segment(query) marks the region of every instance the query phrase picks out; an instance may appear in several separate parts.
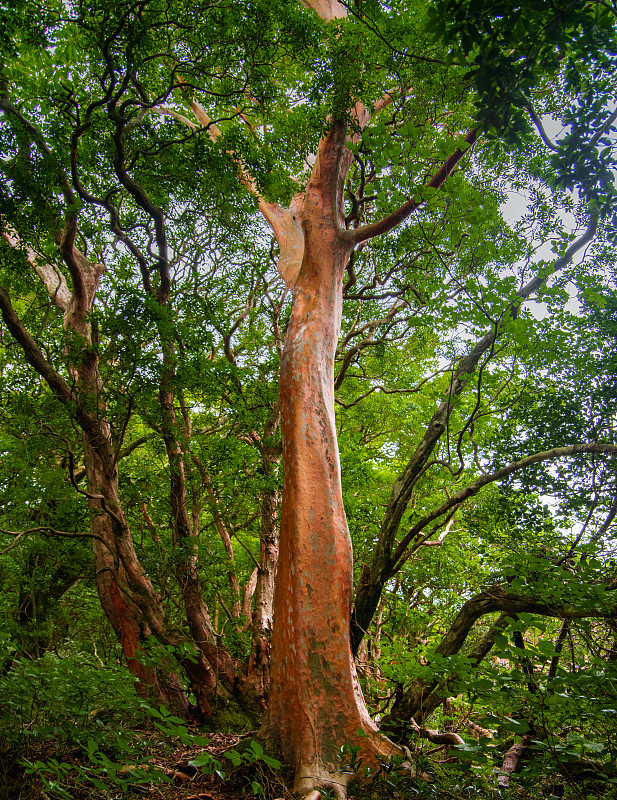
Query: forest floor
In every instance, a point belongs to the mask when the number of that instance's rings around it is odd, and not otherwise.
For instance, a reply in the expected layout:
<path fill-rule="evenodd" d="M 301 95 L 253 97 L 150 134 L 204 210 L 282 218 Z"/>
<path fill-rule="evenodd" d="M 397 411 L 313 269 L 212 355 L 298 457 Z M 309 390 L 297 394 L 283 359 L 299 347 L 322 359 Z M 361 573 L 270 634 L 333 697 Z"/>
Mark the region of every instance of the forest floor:
<path fill-rule="evenodd" d="M 276 771 L 260 763 L 246 764 L 230 770 L 225 760 L 225 753 L 233 749 L 245 738 L 234 734 L 214 733 L 208 735 L 211 744 L 206 747 L 189 747 L 183 746 L 175 749 L 165 757 L 153 754 L 152 764 L 162 770 L 172 779 L 173 783 L 162 786 L 154 786 L 143 792 L 143 796 L 155 800 L 247 800 L 255 795 L 254 787 L 257 791 L 257 795 L 271 800 L 278 798 L 289 800 L 293 797 L 291 790 L 291 777 L 284 768 Z M 207 751 L 214 758 L 224 762 L 225 778 L 221 779 L 217 774 L 206 774 L 201 770 L 191 766 L 190 762 Z M 251 786 L 252 781 L 258 783 L 263 792 L 256 786 Z"/>
<path fill-rule="evenodd" d="M 0 752 L 0 800 L 55 800 L 60 797 L 75 800 L 92 800 L 100 798 L 158 800 L 251 800 L 254 796 L 267 800 L 292 800 L 292 774 L 285 767 L 275 770 L 258 761 L 234 766 L 224 754 L 242 745 L 249 737 L 225 733 L 208 733 L 209 745 L 171 747 L 158 734 L 140 730 L 142 747 L 137 763 L 133 765 L 129 756 L 124 764 L 116 753 L 111 769 L 105 769 L 105 764 L 97 759 L 95 768 L 83 748 L 70 748 L 61 753 L 38 752 L 30 762 L 47 767 L 38 774 L 25 774 L 20 760 L 6 760 Z M 207 754 L 216 760 L 210 769 L 197 768 L 189 763 Z M 144 768 L 166 776 L 161 780 L 148 781 L 142 777 Z M 133 782 L 132 777 L 133 768 L 141 778 Z M 104 786 L 96 787 L 96 780 L 101 781 Z M 84 778 L 84 773 L 95 779 Z"/>
<path fill-rule="evenodd" d="M 84 746 L 62 748 L 61 742 L 49 740 L 26 760 L 23 756 L 7 760 L 8 752 L 0 750 L 0 800 L 255 800 L 295 800 L 292 790 L 293 776 L 291 769 L 275 761 L 276 769 L 266 763 L 269 759 L 253 742 L 256 731 L 242 734 L 216 733 L 194 734 L 202 739 L 200 745 L 185 744 L 164 735 L 151 724 L 124 732 L 133 736 L 132 747 L 125 752 L 107 750 L 109 757 L 97 746 L 90 754 Z M 551 792 L 524 791 L 521 786 L 505 792 L 499 790 L 493 781 L 465 780 L 462 775 L 440 773 L 417 782 L 400 773 L 386 771 L 371 785 L 357 784 L 350 788 L 350 800 L 488 800 L 512 798 L 530 800 Z M 23 770 L 27 763 L 36 768 Z"/>

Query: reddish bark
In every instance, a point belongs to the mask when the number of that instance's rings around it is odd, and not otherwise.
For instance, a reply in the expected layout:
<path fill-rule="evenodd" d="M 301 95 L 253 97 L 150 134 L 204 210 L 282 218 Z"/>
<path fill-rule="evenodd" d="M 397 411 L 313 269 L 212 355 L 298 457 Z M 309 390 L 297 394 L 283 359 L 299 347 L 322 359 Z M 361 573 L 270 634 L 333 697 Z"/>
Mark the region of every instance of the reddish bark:
<path fill-rule="evenodd" d="M 68 226 L 60 247 L 73 281 L 73 290 L 68 307 L 64 309 L 64 324 L 66 329 L 80 338 L 82 346 L 77 349 L 78 359 L 70 368 L 83 405 L 99 409 L 99 413 L 92 417 L 92 424 L 84 430 L 84 463 L 87 477 L 92 530 L 101 538 L 93 541 L 98 592 L 102 605 L 122 645 L 128 668 L 139 680 L 141 693 L 167 705 L 185 716 L 191 715 L 191 707 L 176 675 L 172 672 L 165 680 L 139 662 L 139 651 L 152 630 L 147 618 L 156 619 L 158 629 L 165 632 L 164 615 L 158 596 L 139 562 L 120 500 L 116 457 L 109 424 L 100 413 L 105 411 L 105 402 L 101 395 L 102 384 L 96 352 L 93 347 L 89 317 L 103 269 L 102 265 L 91 262 L 73 247 L 74 230 Z M 202 714 L 210 714 L 212 709 L 201 685 L 195 693 Z"/>
<path fill-rule="evenodd" d="M 93 542 L 99 597 L 109 619 L 122 644 L 129 668 L 142 682 L 147 681 L 148 688 L 145 693 L 185 716 L 192 716 L 194 711 L 186 698 L 176 675 L 172 673 L 165 679 L 151 670 L 143 669 L 139 663 L 139 651 L 151 633 L 163 644 L 172 646 L 181 652 L 190 641 L 185 636 L 169 628 L 160 599 L 139 561 L 125 516 L 119 501 L 117 471 L 114 466 L 111 475 L 103 469 L 103 464 L 112 462 L 111 439 L 106 436 L 107 428 L 103 423 L 96 451 L 87 439 L 85 443 L 85 461 L 90 493 L 91 529 L 101 537 Z M 211 700 L 217 689 L 216 672 L 205 658 L 194 659 L 180 656 L 179 660 L 189 680 L 201 715 L 209 717 L 212 713 Z"/>
<path fill-rule="evenodd" d="M 106 569 L 97 569 L 96 584 L 101 604 L 120 642 L 129 672 L 137 679 L 136 688 L 142 697 L 164 704 L 185 718 L 192 716 L 192 709 L 178 678 L 173 672 L 164 679 L 153 670 L 143 664 L 143 653 L 142 642 L 149 634 L 147 627 L 140 628 L 138 622 L 142 616 L 137 608 L 131 606 L 119 588 L 110 570 Z M 95 552 L 95 564 L 100 564 L 104 555 L 101 551 L 104 547 L 96 540 L 93 548 Z"/>
<path fill-rule="evenodd" d="M 375 766 L 377 757 L 386 758 L 402 751 L 379 734 L 366 709 L 351 654 L 349 626 L 353 583 L 351 543 L 343 505 L 334 412 L 334 360 L 342 312 L 342 280 L 351 249 L 341 232 L 341 186 L 339 178 L 349 157 L 345 147 L 346 125 L 336 122 L 321 143 L 317 162 L 306 192 L 302 215 L 304 235 L 304 259 L 293 289 L 293 305 L 281 364 L 280 395 L 284 474 L 279 565 L 275 599 L 271 690 L 265 732 L 278 739 L 285 756 L 296 768 L 295 790 L 305 795 L 325 785 L 341 795 L 349 781 L 340 757 L 342 744 L 358 745 L 366 765 Z"/>
<path fill-rule="evenodd" d="M 117 470 L 113 462 L 110 427 L 101 419 L 96 450 L 88 437 L 84 437 L 84 460 L 88 482 L 91 532 L 97 536 L 93 541 L 97 590 L 102 607 L 120 642 L 129 670 L 139 681 L 138 690 L 142 695 L 172 708 L 183 717 L 194 716 L 194 710 L 188 700 L 175 673 L 164 676 L 143 665 L 139 658 L 146 639 L 153 633 L 150 621 L 154 620 L 161 640 L 161 631 L 169 640 L 164 623 L 164 613 L 157 594 L 139 563 L 119 499 Z M 205 688 L 212 693 L 217 685 L 209 670 L 205 672 L 210 682 L 202 685 L 203 674 L 199 675 L 198 689 L 195 693 L 201 714 L 211 715 L 211 708 Z M 184 666 L 194 671 L 196 666 L 187 661 Z M 104 464 L 112 466 L 111 472 L 104 470 Z M 103 504 L 112 514 L 104 511 Z"/>

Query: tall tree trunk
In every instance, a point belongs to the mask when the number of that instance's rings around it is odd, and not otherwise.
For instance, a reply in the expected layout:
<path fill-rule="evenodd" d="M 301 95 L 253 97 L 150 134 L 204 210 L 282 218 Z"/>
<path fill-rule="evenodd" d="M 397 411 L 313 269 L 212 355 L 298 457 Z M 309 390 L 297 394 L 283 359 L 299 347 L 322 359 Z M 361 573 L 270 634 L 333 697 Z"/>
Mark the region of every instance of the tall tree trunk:
<path fill-rule="evenodd" d="M 143 666 L 140 659 L 146 639 L 153 633 L 162 643 L 182 647 L 185 639 L 169 631 L 159 597 L 139 561 L 119 499 L 117 469 L 105 469 L 112 457 L 110 430 L 101 420 L 95 449 L 90 438 L 84 435 L 84 459 L 89 490 L 90 526 L 93 537 L 96 583 L 100 601 L 108 619 L 120 641 L 129 671 L 139 679 L 138 689 L 142 695 L 172 708 L 183 717 L 193 717 L 196 711 L 189 702 L 175 672 L 165 676 Z M 211 670 L 206 666 L 183 658 L 182 663 L 197 699 L 200 714 L 211 714 L 209 696 L 215 691 L 216 683 Z"/>
<path fill-rule="evenodd" d="M 84 462 L 88 486 L 91 530 L 97 538 L 93 539 L 97 589 L 102 606 L 122 645 L 128 668 L 138 679 L 140 693 L 167 705 L 184 716 L 192 716 L 193 710 L 174 672 L 163 678 L 139 661 L 142 645 L 152 632 L 152 620 L 156 621 L 155 629 L 159 639 L 168 637 L 163 610 L 158 596 L 139 561 L 120 499 L 116 458 L 110 426 L 104 416 L 106 409 L 97 353 L 93 341 L 89 315 L 92 308 L 104 266 L 90 261 L 72 245 L 72 239 L 65 233 L 60 246 L 74 284 L 69 304 L 64 310 L 64 328 L 76 337 L 78 358 L 68 366 L 79 393 L 79 401 L 84 409 L 96 409 L 95 413 L 84 415 L 90 424 L 83 426 Z M 201 713 L 209 713 L 210 707 L 201 685 L 195 693 Z M 190 662 L 189 669 L 194 672 L 195 666 Z"/>
<path fill-rule="evenodd" d="M 334 359 L 342 312 L 342 280 L 351 248 L 339 230 L 340 212 L 339 169 L 345 148 L 345 125 L 336 122 L 322 141 L 318 160 L 306 193 L 302 219 L 305 243 L 304 259 L 294 288 L 292 310 L 281 363 L 280 395 L 284 472 L 279 565 L 275 596 L 271 691 L 265 733 L 278 739 L 285 757 L 296 767 L 295 791 L 318 797 L 318 787 L 330 787 L 341 797 L 350 779 L 341 760 L 341 745 L 357 745 L 367 765 L 375 766 L 378 755 L 386 758 L 401 751 L 381 735 L 367 713 L 351 653 L 349 623 L 351 610 L 353 579 L 351 542 L 343 505 L 334 409 Z"/>
<path fill-rule="evenodd" d="M 146 680 L 151 688 L 147 692 L 185 716 L 193 716 L 195 712 L 184 695 L 177 677 L 173 672 L 164 682 L 150 670 L 144 670 L 139 663 L 139 653 L 146 638 L 152 633 L 160 643 L 177 648 L 179 661 L 186 674 L 196 698 L 200 715 L 208 716 L 212 714 L 211 701 L 217 689 L 216 675 L 210 664 L 203 658 L 186 657 L 185 650 L 190 641 L 185 635 L 169 626 L 159 597 L 138 558 L 127 521 L 119 501 L 117 475 L 115 471 L 111 474 L 101 466 L 110 460 L 111 450 L 104 446 L 112 443 L 103 437 L 95 451 L 89 438 L 85 444 L 85 460 L 90 492 L 91 529 L 99 538 L 94 543 L 97 586 L 101 603 L 122 644 L 129 668 L 141 680 Z M 99 447 L 107 458 L 101 458 Z"/>
<path fill-rule="evenodd" d="M 108 547 L 97 539 L 93 539 L 93 550 L 95 566 L 95 581 L 101 605 L 120 643 L 129 671 L 137 680 L 136 689 L 142 697 L 161 703 L 170 708 L 184 718 L 192 717 L 194 710 L 189 702 L 177 676 L 173 673 L 163 677 L 150 668 L 145 666 L 140 658 L 143 653 L 143 644 L 151 632 L 140 610 L 128 600 L 126 593 L 121 590 L 115 575 L 124 583 L 125 577 L 124 571 L 120 565 L 115 566 L 109 545 L 113 546 L 108 520 L 100 515 L 100 509 L 96 509 L 91 501 L 93 516 L 90 528 L 108 542 Z"/>

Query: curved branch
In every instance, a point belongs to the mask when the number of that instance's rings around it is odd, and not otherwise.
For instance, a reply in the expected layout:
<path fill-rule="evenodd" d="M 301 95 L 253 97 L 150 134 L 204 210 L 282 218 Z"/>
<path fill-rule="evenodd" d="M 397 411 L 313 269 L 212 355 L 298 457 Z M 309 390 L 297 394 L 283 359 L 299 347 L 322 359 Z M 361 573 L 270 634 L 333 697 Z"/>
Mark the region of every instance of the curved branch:
<path fill-rule="evenodd" d="M 601 611 L 595 606 L 589 610 L 576 606 L 568 605 L 561 602 L 548 602 L 545 597 L 537 595 L 525 595 L 506 591 L 503 587 L 494 586 L 489 589 L 479 593 L 464 603 L 447 633 L 443 638 L 435 652 L 442 655 L 449 655 L 459 651 L 473 625 L 480 617 L 490 613 L 499 612 L 509 615 L 526 613 L 566 620 L 593 618 L 611 619 L 617 617 L 617 605 L 605 611 Z"/>
<path fill-rule="evenodd" d="M 165 215 L 163 209 L 154 203 L 142 186 L 129 175 L 125 166 L 125 123 L 121 115 L 114 109 L 110 109 L 109 113 L 110 119 L 115 123 L 115 131 L 113 135 L 114 148 L 113 163 L 115 173 L 121 184 L 133 198 L 140 208 L 148 214 L 154 223 L 158 253 L 157 264 L 160 277 L 160 284 L 157 294 L 160 304 L 166 305 L 171 287 L 171 280 L 169 274 L 168 246 L 165 225 Z"/>
<path fill-rule="evenodd" d="M 5 231 L 1 234 L 9 246 L 16 250 L 25 249 L 26 259 L 33 270 L 43 283 L 53 304 L 64 313 L 68 310 L 71 298 L 71 293 L 64 276 L 53 264 L 45 263 L 30 247 L 22 244 L 14 231 L 10 233 Z"/>
<path fill-rule="evenodd" d="M 23 349 L 26 360 L 46 382 L 61 402 L 68 404 L 74 400 L 71 389 L 62 376 L 57 373 L 48 362 L 34 339 L 27 330 L 15 312 L 9 296 L 5 290 L 0 287 L 0 310 L 3 319 L 10 333 Z"/>
<path fill-rule="evenodd" d="M 86 410 L 77 400 L 71 388 L 60 374 L 55 371 L 43 354 L 37 343 L 25 327 L 13 308 L 10 298 L 6 291 L 0 286 L 0 311 L 3 319 L 11 335 L 23 350 L 26 360 L 48 385 L 57 399 L 70 409 L 93 446 L 99 445 L 101 435 L 100 426 L 95 416 Z"/>
<path fill-rule="evenodd" d="M 431 418 L 423 436 L 403 471 L 395 481 L 383 520 L 371 567 L 358 586 L 352 620 L 352 646 L 357 648 L 376 610 L 383 587 L 392 568 L 392 552 L 399 527 L 417 481 L 422 474 L 437 444 L 446 430 L 454 405 L 453 400 L 461 395 L 484 355 L 493 345 L 504 329 L 502 324 L 489 331 L 479 339 L 469 353 L 462 357 L 454 370 L 447 395 Z M 530 297 L 552 276 L 567 266 L 578 252 L 589 244 L 595 236 L 599 220 L 599 212 L 595 209 L 590 212 L 589 224 L 583 234 L 567 248 L 564 254 L 548 267 L 544 267 L 535 277 L 517 291 L 514 298 L 507 306 L 502 316 L 504 322 L 515 319 L 522 303 Z"/>
<path fill-rule="evenodd" d="M 59 180 L 60 178 L 62 192 L 67 205 L 71 205 L 75 203 L 75 196 L 67 178 L 60 164 L 53 153 L 40 130 L 11 103 L 6 96 L 0 96 L 0 110 L 14 117 L 23 127 L 31 138 L 32 141 L 40 151 L 53 161 Z"/>
<path fill-rule="evenodd" d="M 22 538 L 33 534 L 40 533 L 47 537 L 57 536 L 68 538 L 77 538 L 94 539 L 101 542 L 112 554 L 114 553 L 104 538 L 92 533 L 69 532 L 57 530 L 49 526 L 41 526 L 19 531 L 13 531 L 6 529 L 0 528 L 0 534 L 13 536 L 16 539 L 8 546 L 0 551 L 0 555 L 4 555 L 18 545 Z"/>
<path fill-rule="evenodd" d="M 395 483 L 382 525 L 379 547 L 389 557 L 395 536 L 417 480 L 428 461 L 437 443 L 445 431 L 454 405 L 452 400 L 461 395 L 467 385 L 469 377 L 473 374 L 485 353 L 492 347 L 496 337 L 500 336 L 503 330 L 503 325 L 489 331 L 478 341 L 468 354 L 462 357 L 458 363 L 452 377 L 447 395 L 428 423 L 425 433 L 403 472 Z M 592 240 L 596 232 L 599 218 L 595 211 L 591 216 L 587 229 L 549 268 L 545 268 L 516 293 L 515 298 L 507 307 L 502 318 L 507 321 L 515 318 L 522 303 L 531 296 L 553 275 L 568 265 L 576 254 Z"/>
<path fill-rule="evenodd" d="M 397 563 L 404 554 L 409 544 L 426 525 L 446 513 L 455 506 L 459 506 L 467 499 L 477 494 L 484 486 L 504 478 L 529 466 L 546 461 L 574 455 L 590 453 L 617 453 L 617 445 L 594 443 L 587 444 L 583 443 L 574 445 L 553 448 L 549 450 L 536 453 L 508 465 L 492 473 L 482 476 L 459 492 L 453 495 L 412 527 L 409 532 L 401 541 L 392 556 L 391 563 L 390 576 L 394 574 L 398 569 Z"/>
<path fill-rule="evenodd" d="M 526 108 L 542 140 L 547 147 L 554 152 L 559 152 L 559 147 L 554 144 L 548 137 L 541 121 L 530 102 L 529 102 Z"/>
<path fill-rule="evenodd" d="M 606 611 L 599 611 L 597 607 L 587 610 L 562 603 L 551 603 L 541 596 L 512 593 L 500 586 L 495 586 L 481 592 L 465 602 L 456 616 L 451 626 L 436 649 L 434 654 L 446 657 L 459 653 L 474 624 L 479 618 L 492 613 L 501 612 L 500 616 L 480 642 L 469 652 L 468 657 L 473 666 L 477 666 L 492 648 L 495 638 L 507 626 L 507 619 L 521 613 L 529 613 L 564 620 L 591 618 L 616 619 L 617 615 L 617 605 Z M 427 718 L 440 704 L 448 693 L 450 685 L 456 680 L 456 675 L 451 675 L 443 682 L 417 683 L 409 690 L 397 698 L 388 717 L 389 721 L 414 719 L 420 721 Z"/>
<path fill-rule="evenodd" d="M 425 202 L 425 198 L 420 197 L 409 200 L 388 216 L 379 221 L 353 230 L 345 231 L 345 236 L 355 244 L 362 242 L 394 229 L 406 219 Z M 457 149 L 444 163 L 439 171 L 425 186 L 436 190 L 440 188 L 462 158 L 475 143 L 481 130 L 477 126 L 465 136 L 466 147 Z"/>
<path fill-rule="evenodd" d="M 440 373 L 436 372 L 429 375 L 414 387 L 409 389 L 389 388 L 382 385 L 373 386 L 372 388 L 349 403 L 346 403 L 339 398 L 335 396 L 335 402 L 346 409 L 348 409 L 356 405 L 376 391 L 380 391 L 385 394 L 406 394 L 417 393 L 426 382 L 435 377 L 435 376 Z"/>

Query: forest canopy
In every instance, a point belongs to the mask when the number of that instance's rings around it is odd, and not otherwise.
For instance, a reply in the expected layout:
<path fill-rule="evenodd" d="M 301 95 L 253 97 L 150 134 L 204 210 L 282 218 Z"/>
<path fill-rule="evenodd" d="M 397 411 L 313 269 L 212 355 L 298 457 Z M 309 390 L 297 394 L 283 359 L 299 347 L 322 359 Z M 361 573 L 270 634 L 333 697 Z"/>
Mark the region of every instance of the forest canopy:
<path fill-rule="evenodd" d="M 327 0 L 168 0 L 69 2 L 19 0 L 0 7 L 0 670 L 0 756 L 6 797 L 46 797 L 187 796 L 199 790 L 278 795 L 289 790 L 308 800 L 354 792 L 419 797 L 513 796 L 604 797 L 616 795 L 617 693 L 615 350 L 617 335 L 616 228 L 617 6 L 600 1 L 403 0 L 391 3 Z M 174 742 L 192 750 L 191 791 L 175 787 L 176 774 L 158 763 Z M 209 749 L 208 730 L 246 744 L 225 757 Z M 144 751 L 144 730 L 157 732 L 159 750 Z"/>

